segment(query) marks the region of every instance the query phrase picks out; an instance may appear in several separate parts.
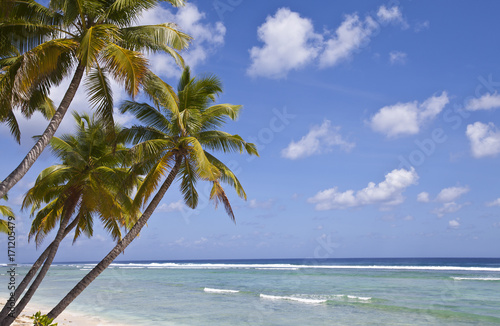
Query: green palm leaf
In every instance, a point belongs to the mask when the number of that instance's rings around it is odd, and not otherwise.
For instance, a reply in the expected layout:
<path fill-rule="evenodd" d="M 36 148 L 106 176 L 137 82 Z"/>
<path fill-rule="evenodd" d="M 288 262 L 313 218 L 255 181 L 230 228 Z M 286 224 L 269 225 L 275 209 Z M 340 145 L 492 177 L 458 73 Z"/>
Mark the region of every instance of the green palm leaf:
<path fill-rule="evenodd" d="M 91 106 L 96 109 L 96 113 L 103 121 L 108 128 L 114 126 L 113 111 L 113 96 L 111 87 L 107 76 L 100 66 L 96 65 L 95 69 L 92 70 L 88 76 L 85 84 L 87 91 L 88 99 Z"/>
<path fill-rule="evenodd" d="M 141 53 L 123 48 L 115 44 L 109 44 L 104 50 L 103 57 L 107 70 L 113 75 L 115 79 L 123 83 L 127 92 L 133 96 L 137 95 L 141 83 L 147 71 L 147 61 Z"/>

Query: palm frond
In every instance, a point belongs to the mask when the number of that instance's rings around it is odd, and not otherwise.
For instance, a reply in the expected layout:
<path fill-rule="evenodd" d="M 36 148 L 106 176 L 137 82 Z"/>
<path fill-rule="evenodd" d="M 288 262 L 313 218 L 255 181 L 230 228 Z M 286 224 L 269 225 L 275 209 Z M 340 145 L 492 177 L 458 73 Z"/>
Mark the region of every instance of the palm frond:
<path fill-rule="evenodd" d="M 94 69 L 92 69 L 88 76 L 85 84 L 87 91 L 88 100 L 90 104 L 96 111 L 99 118 L 101 118 L 106 127 L 112 132 L 114 126 L 113 109 L 113 94 L 109 80 L 105 72 L 101 69 L 99 65 L 96 65 Z"/>
<path fill-rule="evenodd" d="M 81 63 L 85 65 L 86 69 L 88 70 L 97 63 L 98 57 L 102 50 L 113 40 L 118 39 L 118 30 L 117 26 L 110 24 L 101 24 L 90 27 L 86 30 L 80 42 L 77 54 L 79 58 Z"/>
<path fill-rule="evenodd" d="M 169 120 L 160 112 L 153 107 L 146 103 L 139 103 L 131 101 L 124 101 L 119 110 L 123 113 L 129 112 L 134 114 L 136 118 L 147 126 L 151 128 L 155 128 L 158 132 L 163 133 L 166 135 L 168 134 L 171 128 L 171 124 Z"/>
<path fill-rule="evenodd" d="M 103 58 L 105 62 L 107 70 L 113 75 L 115 79 L 123 83 L 127 92 L 132 96 L 137 95 L 140 86 L 147 71 L 147 61 L 141 53 L 123 48 L 115 44 L 109 44 L 103 52 Z"/>
<path fill-rule="evenodd" d="M 196 187 L 197 179 L 199 179 L 199 176 L 196 170 L 196 166 L 193 166 L 193 162 L 184 160 L 180 167 L 179 173 L 181 176 L 181 181 L 180 188 L 183 195 L 185 204 L 189 207 L 193 209 L 197 208 L 198 202 L 198 193 Z"/>
<path fill-rule="evenodd" d="M 9 128 L 11 134 L 18 143 L 20 144 L 21 140 L 21 132 L 16 118 L 13 112 L 10 109 L 2 119 L 0 119 L 0 123 L 6 123 Z"/>
<path fill-rule="evenodd" d="M 217 208 L 220 201 L 224 206 L 226 212 L 231 219 L 234 223 L 236 222 L 234 214 L 228 198 L 220 184 L 216 181 L 215 182 L 214 180 L 212 189 L 210 195 L 210 199 L 214 201 L 216 209 Z"/>
<path fill-rule="evenodd" d="M 123 41 L 120 45 L 131 50 L 138 51 L 143 51 L 149 53 L 165 52 L 171 56 L 179 66 L 184 67 L 184 61 L 182 57 L 177 51 L 179 51 L 187 48 L 192 39 L 189 35 L 184 33 L 179 30 L 177 25 L 172 23 L 164 23 L 165 24 L 135 26 L 124 28 L 120 30 Z"/>
<path fill-rule="evenodd" d="M 185 137 L 179 140 L 179 142 L 183 148 L 188 148 L 192 159 L 196 162 L 197 172 L 200 177 L 205 179 L 211 181 L 217 180 L 220 174 L 219 170 L 213 165 L 210 162 L 206 156 L 201 144 L 195 137 Z"/>
<path fill-rule="evenodd" d="M 246 200 L 247 198 L 246 194 L 239 180 L 233 172 L 223 163 L 215 157 L 206 151 L 205 153 L 206 156 L 212 164 L 218 168 L 220 172 L 220 176 L 219 180 L 229 185 L 234 188 L 238 196 Z"/>
<path fill-rule="evenodd" d="M 173 153 L 167 153 L 167 155 L 162 156 L 156 163 L 146 176 L 143 181 L 141 185 L 138 189 L 134 199 L 134 207 L 140 207 L 147 202 L 152 193 L 156 190 L 160 183 L 162 178 L 166 177 L 167 171 L 171 165 L 171 161 L 173 158 Z"/>

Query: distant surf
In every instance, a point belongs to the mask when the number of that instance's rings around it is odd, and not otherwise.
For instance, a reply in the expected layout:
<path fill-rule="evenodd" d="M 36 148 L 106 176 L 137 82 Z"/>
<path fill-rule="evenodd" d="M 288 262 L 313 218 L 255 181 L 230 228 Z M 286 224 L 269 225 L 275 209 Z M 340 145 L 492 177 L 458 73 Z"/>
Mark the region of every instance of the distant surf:
<path fill-rule="evenodd" d="M 462 280 L 479 281 L 500 281 L 500 278 L 490 277 L 452 277 L 452 279 L 457 280 Z"/>
<path fill-rule="evenodd" d="M 420 271 L 424 270 L 433 271 L 461 271 L 494 272 L 500 272 L 500 267 L 459 266 L 416 266 L 408 265 L 404 266 L 398 265 L 332 265 L 282 264 L 244 264 L 230 263 L 226 264 L 208 263 L 176 263 L 169 262 L 165 263 L 115 263 L 110 265 L 119 268 L 139 268 L 162 269 L 244 269 L 267 270 L 282 270 L 313 269 L 346 269 L 369 270 L 411 270 Z"/>
<path fill-rule="evenodd" d="M 238 290 L 222 289 L 208 288 L 204 288 L 204 292 L 211 293 L 236 293 L 240 292 Z"/>
<path fill-rule="evenodd" d="M 270 300 L 286 300 L 310 304 L 319 304 L 327 302 L 327 300 L 325 299 L 315 299 L 303 298 L 291 296 L 278 296 L 272 295 L 260 294 L 260 298 Z"/>

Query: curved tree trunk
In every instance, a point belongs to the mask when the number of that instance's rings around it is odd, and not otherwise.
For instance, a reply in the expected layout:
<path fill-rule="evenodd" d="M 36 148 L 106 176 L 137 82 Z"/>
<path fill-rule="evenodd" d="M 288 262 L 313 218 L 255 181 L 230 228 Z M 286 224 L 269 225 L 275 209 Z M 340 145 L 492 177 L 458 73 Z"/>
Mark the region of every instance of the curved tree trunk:
<path fill-rule="evenodd" d="M 49 123 L 45 131 L 15 170 L 11 172 L 9 176 L 5 178 L 5 180 L 0 183 L 0 198 L 2 198 L 28 171 L 49 143 L 55 133 L 68 109 L 80 84 L 82 78 L 85 70 L 85 66 L 79 62 L 72 80 L 56 112 Z"/>
<path fill-rule="evenodd" d="M 6 326 L 11 325 L 14 321 L 20 314 L 29 302 L 44 278 L 48 271 L 57 252 L 60 243 L 63 239 L 65 230 L 69 220 L 73 212 L 75 205 L 72 206 L 71 209 L 67 210 L 65 215 L 61 220 L 59 229 L 53 242 L 52 243 L 51 248 L 43 266 L 42 267 L 39 273 L 27 291 L 11 313 L 6 316 L 1 322 L 0 326 Z"/>
<path fill-rule="evenodd" d="M 174 166 L 166 179 L 142 215 L 122 240 L 108 253 L 106 257 L 102 260 L 65 296 L 47 315 L 50 318 L 56 318 L 86 287 L 90 285 L 92 281 L 100 275 L 114 260 L 136 237 L 147 222 L 156 208 L 158 206 L 164 195 L 174 180 L 179 170 L 182 161 L 182 157 L 177 157 Z"/>
<path fill-rule="evenodd" d="M 13 298 L 14 302 L 17 302 L 23 291 L 24 291 L 31 281 L 48 256 L 53 246 L 54 240 L 43 252 L 35 262 L 30 269 L 16 289 Z M 0 313 L 0 323 L 7 316 L 11 309 L 10 304 L 9 306 L 8 301 Z M 63 238 L 65 238 L 70 231 L 78 224 L 79 218 L 80 217 L 76 217 L 72 222 L 64 231 Z"/>

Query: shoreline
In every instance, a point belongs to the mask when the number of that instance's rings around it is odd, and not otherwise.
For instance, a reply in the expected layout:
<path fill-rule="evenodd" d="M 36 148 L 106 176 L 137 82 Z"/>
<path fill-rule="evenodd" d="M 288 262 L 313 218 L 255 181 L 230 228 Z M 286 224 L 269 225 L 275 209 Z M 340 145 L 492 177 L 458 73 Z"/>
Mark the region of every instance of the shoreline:
<path fill-rule="evenodd" d="M 58 324 L 58 326 L 129 326 L 129 325 L 117 323 L 112 321 L 103 319 L 102 317 L 89 315 L 69 309 L 65 309 L 53 322 Z M 52 308 L 39 303 L 30 301 L 18 318 L 14 321 L 13 326 L 22 326 L 33 325 L 33 320 L 28 318 L 37 312 L 47 313 Z M 3 307 L 7 300 L 1 296 L 0 301 Z"/>

